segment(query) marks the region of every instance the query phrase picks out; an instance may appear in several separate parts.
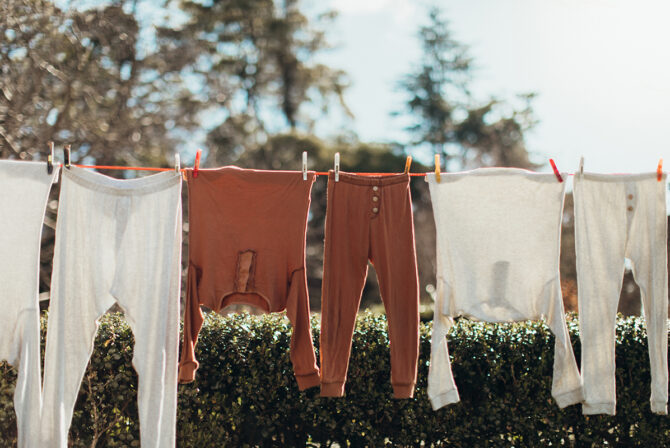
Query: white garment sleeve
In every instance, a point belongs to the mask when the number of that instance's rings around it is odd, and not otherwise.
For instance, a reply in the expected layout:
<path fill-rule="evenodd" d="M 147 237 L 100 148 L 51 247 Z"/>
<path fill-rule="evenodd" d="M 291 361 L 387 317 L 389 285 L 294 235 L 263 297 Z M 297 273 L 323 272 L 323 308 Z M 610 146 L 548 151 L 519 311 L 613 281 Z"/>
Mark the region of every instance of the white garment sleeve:
<path fill-rule="evenodd" d="M 427 392 L 432 405 L 433 409 L 436 410 L 449 404 L 459 402 L 460 398 L 458 392 L 453 376 L 446 337 L 453 324 L 452 318 L 443 314 L 444 292 L 445 294 L 444 282 L 438 277 L 436 298 L 434 306 L 434 314 L 432 335 L 431 342 L 431 352 L 428 379 L 428 387 Z"/>
<path fill-rule="evenodd" d="M 562 300 L 555 300 L 553 313 L 547 316 L 547 322 L 551 330 L 555 336 L 555 344 L 552 387 L 552 395 L 559 407 L 563 408 L 583 401 L 583 388 L 582 379 L 578 370 L 568 331 L 563 306 Z"/>

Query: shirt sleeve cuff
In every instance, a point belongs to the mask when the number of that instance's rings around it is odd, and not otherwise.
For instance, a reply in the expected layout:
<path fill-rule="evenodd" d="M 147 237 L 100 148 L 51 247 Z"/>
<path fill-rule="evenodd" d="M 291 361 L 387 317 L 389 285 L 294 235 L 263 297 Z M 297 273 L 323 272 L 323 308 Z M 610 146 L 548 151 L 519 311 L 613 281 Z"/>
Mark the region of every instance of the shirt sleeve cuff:
<path fill-rule="evenodd" d="M 178 379 L 181 384 L 193 382 L 195 378 L 195 373 L 199 365 L 197 361 L 188 361 L 180 364 L 179 369 Z"/>
<path fill-rule="evenodd" d="M 436 395 L 429 397 L 433 410 L 437 410 L 447 405 L 459 402 L 460 398 L 457 389 L 453 389 L 446 392 Z"/>

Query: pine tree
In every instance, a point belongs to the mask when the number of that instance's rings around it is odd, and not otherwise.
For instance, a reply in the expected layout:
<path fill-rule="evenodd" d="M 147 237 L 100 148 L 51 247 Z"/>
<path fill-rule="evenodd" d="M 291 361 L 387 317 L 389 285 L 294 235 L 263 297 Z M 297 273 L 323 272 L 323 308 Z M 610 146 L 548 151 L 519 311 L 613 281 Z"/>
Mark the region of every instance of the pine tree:
<path fill-rule="evenodd" d="M 504 101 L 491 98 L 482 104 L 475 100 L 470 88 L 473 66 L 473 61 L 468 52 L 468 48 L 454 39 L 447 23 L 438 8 L 432 8 L 429 12 L 429 23 L 421 27 L 418 33 L 422 49 L 421 59 L 417 69 L 404 76 L 399 85 L 407 94 L 406 109 L 395 115 L 408 115 L 412 122 L 406 129 L 411 136 L 408 146 L 418 150 L 428 150 L 445 158 L 448 169 L 452 164 L 459 168 L 487 165 L 510 166 L 529 168 L 536 166 L 529 159 L 523 134 L 535 124 L 531 104 L 532 94 L 520 95 L 525 107 L 517 111 Z M 511 108 L 511 113 L 504 113 Z"/>

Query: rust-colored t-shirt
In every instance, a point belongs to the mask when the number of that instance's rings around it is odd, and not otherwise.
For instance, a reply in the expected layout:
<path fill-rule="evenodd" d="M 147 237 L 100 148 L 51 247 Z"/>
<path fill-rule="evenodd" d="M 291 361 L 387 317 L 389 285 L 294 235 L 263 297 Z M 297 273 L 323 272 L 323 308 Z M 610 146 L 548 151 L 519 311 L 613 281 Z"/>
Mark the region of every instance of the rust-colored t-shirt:
<path fill-rule="evenodd" d="M 311 190 L 316 175 L 311 171 L 306 181 L 300 172 L 251 170 L 232 167 L 200 170 L 194 179 L 192 171 L 187 171 L 189 225 L 189 262 L 184 323 L 184 338 L 179 371 L 179 380 L 183 383 L 193 381 L 198 364 L 195 358 L 194 349 L 203 320 L 200 304 L 218 312 L 230 304 L 250 304 L 266 312 L 280 312 L 286 310 L 293 327 L 291 342 L 291 358 L 300 390 L 319 385 L 319 372 L 314 351 L 309 316 L 309 305 L 305 267 L 305 238 Z"/>

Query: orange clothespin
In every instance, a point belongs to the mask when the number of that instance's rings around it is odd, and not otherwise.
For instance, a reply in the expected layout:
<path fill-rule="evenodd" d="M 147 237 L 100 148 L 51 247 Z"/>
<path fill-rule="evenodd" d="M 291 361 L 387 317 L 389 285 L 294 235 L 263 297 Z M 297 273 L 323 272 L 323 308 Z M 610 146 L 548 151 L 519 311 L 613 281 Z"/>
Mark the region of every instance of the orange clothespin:
<path fill-rule="evenodd" d="M 657 169 L 657 179 L 659 182 L 662 181 L 663 176 L 663 172 L 662 168 L 663 164 L 663 160 L 662 157 L 659 161 Z"/>
<path fill-rule="evenodd" d="M 408 174 L 410 172 L 410 168 L 412 160 L 412 157 L 408 155 L 406 161 L 405 167 L 404 174 Z"/>
<path fill-rule="evenodd" d="M 197 178 L 200 162 L 202 151 L 201 149 L 197 149 L 194 165 L 193 172 L 193 178 Z"/>
<path fill-rule="evenodd" d="M 435 176 L 437 183 L 440 183 L 441 178 L 440 171 L 440 156 L 439 154 L 435 154 L 435 159 L 434 157 L 435 163 Z"/>
<path fill-rule="evenodd" d="M 558 181 L 562 183 L 563 181 L 563 179 L 559 171 L 558 170 L 556 165 L 553 159 L 549 159 L 551 165 L 555 175 L 557 177 Z"/>

